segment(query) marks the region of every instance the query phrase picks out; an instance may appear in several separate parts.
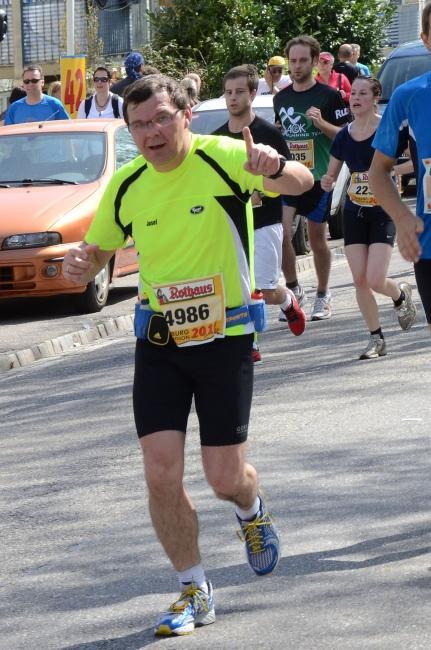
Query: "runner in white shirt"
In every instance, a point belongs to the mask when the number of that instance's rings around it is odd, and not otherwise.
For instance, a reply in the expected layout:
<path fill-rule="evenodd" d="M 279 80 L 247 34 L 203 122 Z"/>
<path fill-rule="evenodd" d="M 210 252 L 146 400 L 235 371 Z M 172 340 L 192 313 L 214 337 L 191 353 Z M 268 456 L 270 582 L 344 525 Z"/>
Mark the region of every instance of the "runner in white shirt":
<path fill-rule="evenodd" d="M 110 90 L 111 71 L 104 67 L 98 67 L 95 71 L 93 77 L 95 92 L 92 98 L 87 98 L 80 103 L 78 110 L 78 118 L 82 119 L 91 118 L 123 118 L 123 99 L 117 95 L 113 95 Z"/>
<path fill-rule="evenodd" d="M 283 75 L 283 69 L 286 63 L 284 58 L 280 56 L 272 56 L 268 62 L 265 72 L 264 77 L 259 80 L 257 95 L 272 95 L 292 83 L 289 75 Z"/>

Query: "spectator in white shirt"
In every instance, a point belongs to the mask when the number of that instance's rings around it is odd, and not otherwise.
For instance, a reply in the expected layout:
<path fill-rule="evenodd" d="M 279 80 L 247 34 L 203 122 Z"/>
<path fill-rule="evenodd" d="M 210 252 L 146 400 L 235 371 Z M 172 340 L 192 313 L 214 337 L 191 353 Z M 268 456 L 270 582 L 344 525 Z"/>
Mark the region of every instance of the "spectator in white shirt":
<path fill-rule="evenodd" d="M 280 90 L 291 84 L 291 80 L 289 75 L 283 75 L 283 69 L 286 63 L 284 58 L 280 56 L 274 56 L 269 59 L 263 78 L 259 79 L 258 89 L 256 95 L 274 95 Z"/>
<path fill-rule="evenodd" d="M 89 97 L 81 102 L 78 109 L 78 118 L 82 119 L 91 118 L 123 118 L 123 99 L 110 91 L 111 71 L 107 68 L 100 66 L 94 71 L 93 80 L 95 91 L 92 97 Z"/>

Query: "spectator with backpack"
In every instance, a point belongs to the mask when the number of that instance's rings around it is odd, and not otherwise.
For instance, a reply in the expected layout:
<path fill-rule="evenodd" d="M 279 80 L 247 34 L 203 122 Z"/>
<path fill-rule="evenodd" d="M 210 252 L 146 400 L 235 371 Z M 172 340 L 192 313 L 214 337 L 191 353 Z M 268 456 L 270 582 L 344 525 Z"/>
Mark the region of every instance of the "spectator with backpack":
<path fill-rule="evenodd" d="M 347 77 L 342 72 L 337 72 L 333 69 L 334 63 L 334 58 L 332 54 L 328 52 L 321 52 L 319 56 L 317 67 L 318 73 L 316 76 L 316 80 L 337 89 L 340 93 L 346 105 L 349 106 L 349 101 L 351 90 L 351 85 Z"/>
<path fill-rule="evenodd" d="M 123 99 L 110 91 L 111 70 L 100 65 L 94 72 L 93 79 L 95 90 L 94 94 L 82 101 L 78 109 L 78 118 L 84 119 L 91 118 L 123 118 Z"/>

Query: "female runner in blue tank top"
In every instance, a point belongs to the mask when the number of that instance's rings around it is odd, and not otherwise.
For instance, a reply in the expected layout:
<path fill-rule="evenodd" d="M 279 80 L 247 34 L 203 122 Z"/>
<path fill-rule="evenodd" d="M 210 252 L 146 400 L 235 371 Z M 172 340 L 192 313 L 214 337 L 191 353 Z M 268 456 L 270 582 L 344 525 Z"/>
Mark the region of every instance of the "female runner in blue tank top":
<path fill-rule="evenodd" d="M 411 286 L 405 282 L 397 283 L 387 276 L 395 238 L 395 226 L 390 218 L 377 203 L 370 190 L 368 179 L 368 173 L 374 153 L 372 143 L 380 118 L 377 112 L 377 101 L 381 94 L 381 86 L 378 79 L 359 77 L 351 85 L 350 108 L 355 120 L 339 132 L 333 142 L 328 170 L 321 180 L 322 187 L 326 192 L 332 189 L 344 161 L 352 174 L 343 214 L 344 228 L 345 252 L 355 285 L 357 302 L 370 333 L 369 343 L 358 358 L 365 359 L 377 358 L 386 354 L 386 346 L 380 322 L 377 303 L 373 291 L 392 298 L 401 328 L 406 330 L 411 327 L 416 317 L 416 309 L 412 301 Z"/>

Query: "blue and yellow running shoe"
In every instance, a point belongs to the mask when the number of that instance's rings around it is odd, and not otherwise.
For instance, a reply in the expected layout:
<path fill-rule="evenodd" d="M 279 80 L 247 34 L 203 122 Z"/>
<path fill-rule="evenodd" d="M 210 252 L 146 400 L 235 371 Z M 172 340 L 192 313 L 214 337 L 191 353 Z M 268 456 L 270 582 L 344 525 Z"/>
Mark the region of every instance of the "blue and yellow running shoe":
<path fill-rule="evenodd" d="M 247 559 L 251 568 L 257 575 L 261 576 L 269 574 L 274 571 L 278 563 L 280 555 L 280 545 L 279 534 L 272 521 L 261 496 L 259 495 L 261 502 L 261 508 L 256 518 L 250 521 L 245 521 L 237 517 L 241 527 L 241 531 L 238 531 L 238 535 L 241 540 L 245 542 Z"/>
<path fill-rule="evenodd" d="M 157 623 L 154 631 L 156 636 L 167 636 L 191 634 L 195 628 L 215 622 L 215 614 L 213 592 L 211 583 L 207 582 L 208 590 L 208 594 L 193 583 L 183 590 L 178 600 L 173 603 L 167 612 L 163 613 Z"/>

